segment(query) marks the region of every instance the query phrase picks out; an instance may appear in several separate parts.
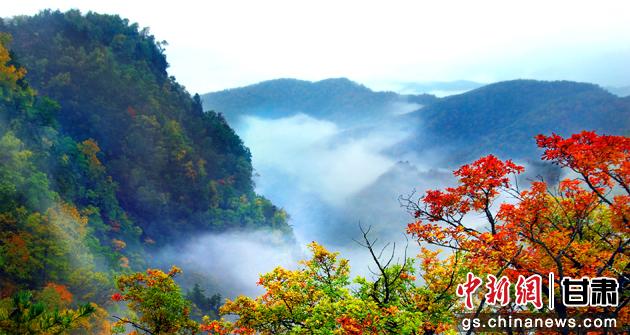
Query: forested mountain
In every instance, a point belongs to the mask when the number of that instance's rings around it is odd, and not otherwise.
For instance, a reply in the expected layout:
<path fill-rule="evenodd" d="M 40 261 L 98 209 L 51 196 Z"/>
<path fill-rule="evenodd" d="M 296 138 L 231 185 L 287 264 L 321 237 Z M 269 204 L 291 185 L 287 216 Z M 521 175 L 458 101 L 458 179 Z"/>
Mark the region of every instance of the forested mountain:
<path fill-rule="evenodd" d="M 611 134 L 627 134 L 630 129 L 630 99 L 617 97 L 597 85 L 565 81 L 550 82 L 531 80 L 518 80 L 501 82 L 484 86 L 465 93 L 439 98 L 429 95 L 401 95 L 390 92 L 376 92 L 346 79 L 329 79 L 314 83 L 291 79 L 281 79 L 203 95 L 204 106 L 226 115 L 227 119 L 234 119 L 241 115 L 274 118 L 301 113 L 317 118 L 345 124 L 352 120 L 390 120 L 416 126 L 413 135 L 397 147 L 396 152 L 413 151 L 441 148 L 444 156 L 458 164 L 483 154 L 494 153 L 511 157 L 534 158 L 535 152 L 531 145 L 532 134 L 556 132 L 565 135 L 588 129 Z"/>
<path fill-rule="evenodd" d="M 73 318 L 96 312 L 84 325 L 82 334 L 108 333 L 107 313 L 100 307 L 109 305 L 116 275 L 153 265 L 150 251 L 195 233 L 268 228 L 290 237 L 286 213 L 253 191 L 251 154 L 220 114 L 203 111 L 199 96 L 192 96 L 167 73 L 167 62 L 162 47 L 148 31 L 117 16 L 90 13 L 45 11 L 31 17 L 18 17 L 0 21 L 0 333 L 25 333 L 23 327 L 31 327 L 30 333 L 61 333 Z M 80 301 L 98 304 L 74 311 Z M 195 297 L 202 302 L 206 298 L 197 290 Z"/>
<path fill-rule="evenodd" d="M 554 132 L 566 136 L 587 129 L 609 134 L 626 135 L 630 132 L 630 99 L 616 97 L 597 85 L 564 81 L 549 82 L 529 80 L 515 80 L 493 84 L 462 94 L 443 98 L 408 116 L 416 119 L 419 125 L 416 137 L 406 143 L 411 146 L 439 144 L 445 146 L 453 159 L 460 163 L 483 154 L 493 153 L 508 157 L 534 158 L 536 151 L 527 144 L 531 142 L 532 134 L 547 134 Z"/>
<path fill-rule="evenodd" d="M 141 228 L 146 241 L 164 240 L 176 234 L 199 230 L 222 230 L 231 228 L 270 227 L 287 230 L 285 214 L 265 199 L 253 193 L 251 160 L 249 151 L 220 114 L 204 113 L 199 96 L 192 97 L 166 71 L 168 65 L 161 45 L 148 31 L 117 16 L 90 13 L 83 15 L 76 10 L 65 13 L 46 11 L 32 17 L 17 17 L 3 23 L 2 30 L 14 35 L 11 47 L 20 63 L 27 69 L 27 79 L 38 92 L 57 101 L 61 109 L 55 114 L 61 131 L 79 141 L 90 140 L 107 173 L 117 186 L 116 195 L 127 214 Z M 116 218 L 106 218 L 106 223 L 115 225 Z M 64 183 L 55 183 L 64 188 Z"/>
<path fill-rule="evenodd" d="M 60 131 L 57 115 L 60 110 L 59 103 L 36 94 L 24 78 L 25 70 L 11 55 L 6 47 L 10 39 L 9 35 L 0 32 L 0 299 L 0 332 L 7 334 L 37 333 L 35 329 L 62 331 L 65 326 L 53 318 L 53 310 L 60 310 L 67 315 L 75 315 L 67 309 L 70 304 L 89 301 L 102 305 L 108 301 L 108 295 L 113 288 L 112 273 L 145 266 L 139 244 L 140 229 L 129 220 L 115 197 L 116 185 L 107 175 L 95 142 L 90 139 L 78 141 Z M 101 331 L 102 321 L 89 323 L 86 333 Z M 99 307 L 94 306 L 101 317 L 105 311 Z"/>
<path fill-rule="evenodd" d="M 206 108 L 222 113 L 231 121 L 237 121 L 239 116 L 246 115 L 270 118 L 286 117 L 298 113 L 303 113 L 316 118 L 327 119 L 344 124 L 356 124 L 370 119 L 379 118 L 390 111 L 409 112 L 416 108 L 434 101 L 435 97 L 428 95 L 401 95 L 391 92 L 375 92 L 364 86 L 344 78 L 336 78 L 313 82 L 294 79 L 276 79 L 240 88 L 236 88 L 202 95 L 202 100 Z"/>

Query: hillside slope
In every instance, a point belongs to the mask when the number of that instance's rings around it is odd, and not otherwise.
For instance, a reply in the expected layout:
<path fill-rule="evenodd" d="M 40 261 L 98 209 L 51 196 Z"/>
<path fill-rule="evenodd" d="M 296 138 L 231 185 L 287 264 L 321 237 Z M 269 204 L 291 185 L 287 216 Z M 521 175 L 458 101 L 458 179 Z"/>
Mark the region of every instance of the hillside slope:
<path fill-rule="evenodd" d="M 6 47 L 11 37 L 0 32 L 0 289 L 1 313 L 5 314 L 0 330 L 6 330 L 10 299 L 5 298 L 25 289 L 37 298 L 47 296 L 54 300 L 44 299 L 40 308 L 65 309 L 70 301 L 74 303 L 89 301 L 102 305 L 108 302 L 113 283 L 111 274 L 140 268 L 146 265 L 139 237 L 141 231 L 127 217 L 115 195 L 116 186 L 103 167 L 97 147 L 92 140 L 77 141 L 60 131 L 56 116 L 59 112 L 59 103 L 37 94 L 24 78 L 25 69 L 12 58 Z M 55 305 L 55 296 L 65 302 L 63 306 Z M 7 333 L 24 333 L 12 331 Z"/>
<path fill-rule="evenodd" d="M 531 157 L 536 153 L 531 144 L 535 134 L 549 134 L 554 132 L 565 136 L 585 129 L 597 131 L 601 133 L 627 135 L 630 130 L 630 108 L 629 99 L 618 98 L 598 86 L 592 84 L 563 81 L 550 82 L 529 80 L 515 80 L 493 84 L 459 95 L 443 98 L 410 115 L 420 125 L 413 140 L 406 143 L 410 146 L 445 145 L 453 159 L 460 163 L 478 156 L 490 153 L 519 158 Z"/>
<path fill-rule="evenodd" d="M 428 95 L 401 95 L 391 92 L 375 92 L 364 86 L 344 78 L 336 78 L 313 82 L 294 79 L 279 79 L 267 81 L 244 87 L 209 93 L 202 95 L 204 107 L 224 114 L 231 121 L 237 122 L 239 116 L 246 115 L 270 118 L 286 117 L 298 113 L 303 113 L 316 118 L 329 120 L 348 125 L 352 125 L 376 118 L 380 118 L 389 113 L 404 113 L 434 101 L 435 97 Z"/>
<path fill-rule="evenodd" d="M 3 22 L 0 29 L 14 36 L 10 45 L 18 61 L 28 69 L 26 78 L 37 91 L 58 101 L 60 106 L 57 116 L 60 130 L 80 142 L 92 139 L 99 159 L 117 187 L 116 195 L 128 216 L 142 228 L 145 241 L 169 241 L 192 231 L 238 229 L 266 227 L 289 231 L 285 213 L 253 192 L 251 157 L 248 149 L 220 115 L 203 111 L 199 97 L 193 97 L 166 72 L 168 64 L 162 46 L 148 31 L 117 16 L 90 13 L 83 15 L 77 11 L 61 12 L 45 11 L 31 17 L 17 17 Z M 116 225 L 114 218 L 105 218 L 107 224 Z"/>

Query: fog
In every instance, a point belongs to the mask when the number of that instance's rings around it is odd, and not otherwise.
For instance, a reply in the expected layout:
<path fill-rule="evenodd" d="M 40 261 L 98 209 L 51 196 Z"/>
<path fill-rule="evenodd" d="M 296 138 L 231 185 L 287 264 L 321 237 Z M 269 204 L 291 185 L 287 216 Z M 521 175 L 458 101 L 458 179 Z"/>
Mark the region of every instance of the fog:
<path fill-rule="evenodd" d="M 398 104 L 383 113 L 360 122 L 361 126 L 345 127 L 331 120 L 318 119 L 301 113 L 278 119 L 270 119 L 257 116 L 243 117 L 234 127 L 252 152 L 253 164 L 257 174 L 256 183 L 258 192 L 268 197 L 276 204 L 285 208 L 291 216 L 297 240 L 302 244 L 314 239 L 337 246 L 348 246 L 359 232 L 358 224 L 371 225 L 395 225 L 398 236 L 403 232 L 405 214 L 398 204 L 398 196 L 411 192 L 420 172 L 415 166 L 419 161 L 415 153 L 391 155 L 388 150 L 410 136 L 412 131 L 398 116 L 415 107 Z M 407 162 L 405 167 L 400 167 L 403 159 L 414 159 L 414 163 Z M 395 215 L 382 215 L 388 213 Z"/>
<path fill-rule="evenodd" d="M 185 286 L 189 287 L 196 283 L 201 284 L 211 293 L 218 292 L 227 297 L 232 297 L 242 294 L 253 296 L 260 294 L 263 290 L 255 284 L 260 274 L 270 271 L 277 266 L 283 266 L 289 268 L 295 268 L 299 260 L 305 257 L 305 247 L 291 242 L 272 232 L 262 230 L 251 232 L 230 232 L 219 234 L 206 234 L 163 249 L 155 256 L 159 264 L 167 267 L 171 264 L 176 264 L 184 269 L 185 275 L 181 277 Z"/>
<path fill-rule="evenodd" d="M 405 134 L 392 129 L 369 131 L 365 134 L 354 136 L 330 121 L 318 120 L 303 114 L 298 114 L 290 117 L 274 120 L 251 117 L 245 119 L 240 135 L 253 154 L 253 165 L 259 174 L 258 187 L 261 193 L 274 197 L 276 193 L 297 192 L 315 195 L 329 205 L 339 206 L 350 197 L 374 181 L 393 166 L 397 161 L 380 153 L 404 138 Z M 284 185 L 276 185 L 279 181 Z"/>
<path fill-rule="evenodd" d="M 197 283 L 204 284 L 208 292 L 218 292 L 228 297 L 243 294 L 254 296 L 263 292 L 256 284 L 259 275 L 279 266 L 296 268 L 299 260 L 308 258 L 307 244 L 316 241 L 350 260 L 352 276 L 371 276 L 368 268 L 373 262 L 369 253 L 356 242 L 361 239 L 360 226 L 371 229 L 370 239 L 377 239 L 380 247 L 388 243 L 397 245 L 397 258 L 402 257 L 405 246 L 409 244 L 408 256 L 413 257 L 419 250 L 417 243 L 405 235 L 406 225 L 414 219 L 401 204 L 399 198 L 414 193 L 416 198 L 427 190 L 454 185 L 453 166 L 440 155 L 450 148 L 431 142 L 400 146 L 421 127 L 421 120 L 406 118 L 408 111 L 420 108 L 417 104 L 396 103 L 385 109 L 374 113 L 363 113 L 356 122 L 345 122 L 340 111 L 311 114 L 324 115 L 319 118 L 300 112 L 279 114 L 269 110 L 253 110 L 232 120 L 231 124 L 251 152 L 255 175 L 256 191 L 287 211 L 294 231 L 294 239 L 287 239 L 268 231 L 235 232 L 202 236 L 162 250 L 157 257 L 164 265 L 181 264 L 186 272 L 185 287 Z M 546 164 L 517 162 L 527 166 L 528 174 L 520 178 L 525 182 L 545 173 L 546 180 L 555 176 Z M 484 216 L 474 213 L 466 216 L 467 223 L 483 230 Z M 505 194 L 498 201 L 511 201 Z"/>
<path fill-rule="evenodd" d="M 209 234 L 162 250 L 156 257 L 165 265 L 180 264 L 188 275 L 186 286 L 199 282 L 205 285 L 209 292 L 220 292 L 229 298 L 238 294 L 257 295 L 262 289 L 255 285 L 260 274 L 270 271 L 277 266 L 295 268 L 299 260 L 308 257 L 307 244 L 316 241 L 350 259 L 352 275 L 370 276 L 368 267 L 372 262 L 370 254 L 356 242 L 361 237 L 359 225 L 371 228 L 370 238 L 377 239 L 380 246 L 396 242 L 399 259 L 407 242 L 405 227 L 413 219 L 400 204 L 399 197 L 430 188 L 441 187 L 452 181 L 450 170 L 439 165 L 443 163 L 435 152 L 414 150 L 404 151 L 391 149 L 412 135 L 412 128 L 403 116 L 420 105 L 397 103 L 386 110 L 355 123 L 361 126 L 349 126 L 341 120 L 321 119 L 298 112 L 281 118 L 267 118 L 256 115 L 245 115 L 234 122 L 233 127 L 251 151 L 255 175 L 256 190 L 289 213 L 295 239 L 288 241 L 267 231 Z M 408 256 L 413 256 L 418 250 L 417 246 L 410 246 Z"/>

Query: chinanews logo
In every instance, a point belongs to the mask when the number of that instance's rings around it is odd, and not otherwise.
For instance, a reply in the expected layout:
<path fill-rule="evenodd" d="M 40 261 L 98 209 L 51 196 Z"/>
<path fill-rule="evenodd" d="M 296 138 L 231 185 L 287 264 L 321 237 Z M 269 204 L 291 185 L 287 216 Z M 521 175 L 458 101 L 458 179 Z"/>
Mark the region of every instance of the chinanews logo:
<path fill-rule="evenodd" d="M 585 277 L 578 279 L 563 277 L 559 284 L 563 306 L 569 307 L 616 307 L 619 302 L 620 290 L 618 281 L 614 278 L 604 277 L 589 278 Z M 525 306 L 530 303 L 535 309 L 539 310 L 543 308 L 542 294 L 543 290 L 543 281 L 540 275 L 536 274 L 526 277 L 520 274 L 514 288 L 515 298 L 514 303 L 519 306 Z M 492 275 L 487 275 L 485 304 L 505 306 L 511 302 L 510 290 L 511 282 L 505 275 L 498 279 Z M 474 309 L 473 297 L 483 283 L 482 279 L 469 272 L 465 283 L 457 285 L 456 295 L 465 299 L 465 307 L 470 310 Z M 555 281 L 553 272 L 548 274 L 548 282 L 553 284 L 546 286 L 548 305 L 548 310 L 554 310 Z"/>
<path fill-rule="evenodd" d="M 461 330 L 482 329 L 495 330 L 507 328 L 541 329 L 558 330 L 569 328 L 580 328 L 584 330 L 604 329 L 627 330 L 627 325 L 619 328 L 613 314 L 585 312 L 581 313 L 568 313 L 569 308 L 592 307 L 614 308 L 618 306 L 622 290 L 617 279 L 608 277 L 580 278 L 564 277 L 557 281 L 553 273 L 549 273 L 546 286 L 541 275 L 536 274 L 528 276 L 519 275 L 515 284 L 511 283 L 509 278 L 505 276 L 498 278 L 493 275 L 487 275 L 485 284 L 486 292 L 479 304 L 475 304 L 474 298 L 481 295 L 479 291 L 484 283 L 483 279 L 469 272 L 464 283 L 458 285 L 456 291 L 457 296 L 463 298 L 465 309 L 471 312 L 459 314 Z M 501 307 L 507 306 L 514 302 L 511 308 L 499 310 L 494 313 L 482 312 L 483 305 Z M 565 318 L 552 313 L 556 309 L 555 302 L 562 301 Z M 546 310 L 542 311 L 545 306 L 543 302 L 543 292 L 546 297 Z M 560 296 L 555 297 L 557 286 Z"/>

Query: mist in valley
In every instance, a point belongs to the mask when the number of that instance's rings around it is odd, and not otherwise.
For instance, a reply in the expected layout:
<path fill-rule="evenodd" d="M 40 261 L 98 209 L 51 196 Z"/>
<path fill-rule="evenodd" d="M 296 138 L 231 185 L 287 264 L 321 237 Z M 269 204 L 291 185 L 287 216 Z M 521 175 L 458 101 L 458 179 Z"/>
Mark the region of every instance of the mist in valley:
<path fill-rule="evenodd" d="M 361 227 L 370 230 L 369 237 L 382 247 L 389 243 L 387 256 L 396 245 L 395 260 L 401 260 L 408 245 L 407 256 L 412 258 L 419 251 L 417 243 L 405 234 L 407 224 L 414 220 L 401 198 L 411 197 L 416 200 L 425 190 L 451 186 L 456 182 L 451 172 L 458 166 L 445 158 L 450 148 L 429 138 L 417 143 L 417 148 L 402 144 L 418 131 L 418 120 L 416 115 L 413 123 L 409 121 L 410 112 L 421 110 L 422 106 L 412 103 L 396 102 L 377 113 L 366 113 L 353 123 L 344 122 L 343 111 L 320 113 L 331 117 L 316 117 L 298 110 L 294 112 L 255 109 L 233 118 L 230 123 L 251 151 L 255 175 L 256 191 L 287 211 L 295 239 L 282 238 L 270 231 L 236 232 L 199 236 L 179 246 L 163 249 L 158 257 L 164 264 L 180 264 L 186 269 L 188 286 L 198 282 L 204 283 L 210 292 L 219 292 L 228 297 L 244 294 L 254 296 L 262 293 L 263 289 L 255 284 L 260 274 L 270 271 L 277 266 L 297 268 L 298 261 L 309 257 L 307 244 L 315 240 L 349 260 L 353 276 L 371 276 L 370 267 L 374 263 L 368 251 L 358 243 L 362 241 Z M 549 165 L 524 161 L 517 162 L 527 166 L 528 173 L 520 178 L 522 184 L 541 177 L 549 179 L 554 177 Z M 485 219 L 473 213 L 466 218 L 472 226 Z M 501 201 L 509 201 L 508 196 L 502 196 Z"/>
<path fill-rule="evenodd" d="M 270 271 L 277 266 L 296 268 L 299 260 L 309 258 L 307 244 L 315 240 L 351 261 L 352 275 L 370 276 L 369 267 L 373 262 L 368 251 L 357 243 L 362 238 L 360 227 L 370 228 L 370 238 L 378 240 L 376 245 L 381 247 L 390 242 L 389 252 L 396 244 L 396 259 L 402 260 L 405 247 L 409 243 L 408 257 L 413 257 L 417 251 L 417 245 L 405 235 L 406 225 L 414 219 L 401 205 L 399 197 L 422 193 L 426 189 L 444 186 L 453 181 L 451 172 L 434 148 L 424 150 L 392 150 L 407 138 L 418 128 L 411 125 L 404 116 L 422 106 L 415 104 L 397 103 L 378 114 L 372 114 L 353 125 L 331 118 L 317 118 L 299 111 L 284 117 L 265 117 L 258 113 L 245 114 L 230 123 L 251 151 L 255 175 L 256 191 L 287 211 L 294 234 L 294 239 L 281 238 L 268 231 L 236 232 L 199 236 L 180 245 L 165 248 L 155 257 L 163 264 L 179 264 L 184 267 L 189 287 L 196 282 L 202 282 L 210 292 L 218 292 L 228 297 L 244 294 L 252 296 L 260 294 L 263 290 L 255 284 L 260 274 Z M 269 115 L 278 115 L 272 111 L 267 111 Z"/>

